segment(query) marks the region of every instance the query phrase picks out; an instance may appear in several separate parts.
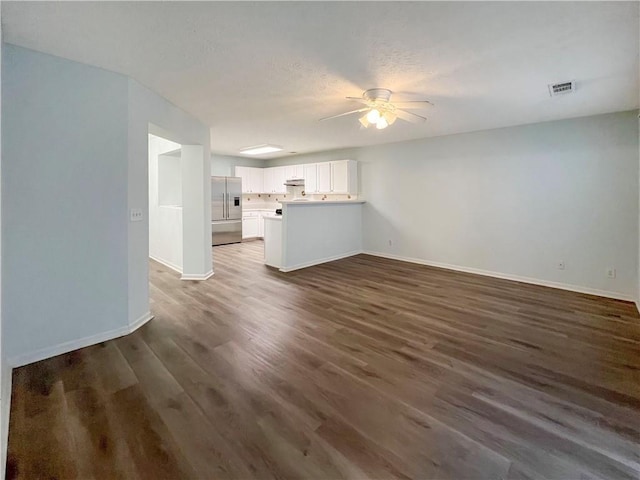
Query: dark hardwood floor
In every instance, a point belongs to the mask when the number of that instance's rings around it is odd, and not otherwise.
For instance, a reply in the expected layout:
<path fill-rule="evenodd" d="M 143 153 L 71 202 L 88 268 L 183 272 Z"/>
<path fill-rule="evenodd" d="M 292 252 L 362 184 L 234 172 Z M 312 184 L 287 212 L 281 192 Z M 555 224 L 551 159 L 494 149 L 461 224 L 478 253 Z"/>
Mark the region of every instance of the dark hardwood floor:
<path fill-rule="evenodd" d="M 152 261 L 150 272 L 153 320 L 132 335 L 17 369 L 14 374 L 10 430 L 8 477 L 55 478 L 226 479 L 275 478 L 564 479 L 639 479 L 640 464 L 640 317 L 630 303 L 416 265 L 362 255 L 287 274 L 263 267 L 261 241 L 214 248 L 215 276 L 206 282 L 185 282 L 174 272 Z"/>

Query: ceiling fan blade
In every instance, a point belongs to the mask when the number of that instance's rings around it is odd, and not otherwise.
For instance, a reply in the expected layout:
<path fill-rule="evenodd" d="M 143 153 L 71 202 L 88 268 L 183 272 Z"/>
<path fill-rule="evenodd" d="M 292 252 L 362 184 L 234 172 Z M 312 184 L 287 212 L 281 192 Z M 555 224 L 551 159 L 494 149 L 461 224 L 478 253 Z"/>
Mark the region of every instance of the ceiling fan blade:
<path fill-rule="evenodd" d="M 416 108 L 423 108 L 428 106 L 432 106 L 435 105 L 431 102 L 425 100 L 423 101 L 408 101 L 392 102 L 394 106 L 398 107 L 399 108 L 409 109 Z"/>
<path fill-rule="evenodd" d="M 367 104 L 371 103 L 369 101 L 361 97 L 345 97 L 346 99 L 359 102 L 360 103 Z"/>
<path fill-rule="evenodd" d="M 401 109 L 396 109 L 394 113 L 401 119 L 407 121 L 411 123 L 420 123 L 426 121 L 426 118 Z"/>
<path fill-rule="evenodd" d="M 368 108 L 363 108 L 355 110 L 354 110 L 339 114 L 327 117 L 320 119 L 320 121 L 323 121 L 340 117 L 369 110 Z"/>
<path fill-rule="evenodd" d="M 367 128 L 370 124 L 370 122 L 368 122 L 367 115 L 365 115 L 360 118 L 359 119 L 360 124 L 361 122 L 362 127 Z"/>

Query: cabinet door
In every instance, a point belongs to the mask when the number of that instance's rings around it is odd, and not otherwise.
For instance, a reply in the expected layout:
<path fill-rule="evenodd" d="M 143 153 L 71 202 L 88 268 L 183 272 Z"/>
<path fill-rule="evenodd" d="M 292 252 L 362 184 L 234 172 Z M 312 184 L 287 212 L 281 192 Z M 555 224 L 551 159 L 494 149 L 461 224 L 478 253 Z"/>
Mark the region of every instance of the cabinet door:
<path fill-rule="evenodd" d="M 260 212 L 258 218 L 258 237 L 264 238 L 264 217 L 262 212 Z"/>
<path fill-rule="evenodd" d="M 332 193 L 339 193 L 344 194 L 349 193 L 349 181 L 348 160 L 340 161 L 330 162 L 331 168 L 331 189 Z"/>
<path fill-rule="evenodd" d="M 305 192 L 308 194 L 312 194 L 318 192 L 317 171 L 317 164 L 305 164 L 303 171 L 303 177 L 305 181 Z"/>
<path fill-rule="evenodd" d="M 249 178 L 251 190 L 252 193 L 263 193 L 264 187 L 263 182 L 264 184 L 264 173 L 262 168 L 249 168 Z"/>
<path fill-rule="evenodd" d="M 294 174 L 294 178 L 299 179 L 304 178 L 304 165 L 295 165 L 294 167 L 293 165 Z"/>
<path fill-rule="evenodd" d="M 274 185 L 273 174 L 273 168 L 265 168 L 264 171 L 264 182 L 263 189 L 264 193 L 273 193 L 273 183 Z"/>
<path fill-rule="evenodd" d="M 330 162 L 317 163 L 317 189 L 318 193 L 331 193 L 331 166 Z"/>
<path fill-rule="evenodd" d="M 286 176 L 287 174 L 286 167 L 274 167 L 274 193 L 286 193 L 286 188 L 284 184 L 287 180 Z"/>
<path fill-rule="evenodd" d="M 282 168 L 284 168 L 285 176 L 285 180 L 293 179 L 296 178 L 296 171 L 295 166 L 286 166 Z"/>
<path fill-rule="evenodd" d="M 254 238 L 258 236 L 258 216 L 254 216 L 250 217 L 242 217 L 242 239 L 250 238 Z"/>
<path fill-rule="evenodd" d="M 242 193 L 251 193 L 249 173 L 247 167 L 235 166 L 235 176 L 242 178 Z"/>

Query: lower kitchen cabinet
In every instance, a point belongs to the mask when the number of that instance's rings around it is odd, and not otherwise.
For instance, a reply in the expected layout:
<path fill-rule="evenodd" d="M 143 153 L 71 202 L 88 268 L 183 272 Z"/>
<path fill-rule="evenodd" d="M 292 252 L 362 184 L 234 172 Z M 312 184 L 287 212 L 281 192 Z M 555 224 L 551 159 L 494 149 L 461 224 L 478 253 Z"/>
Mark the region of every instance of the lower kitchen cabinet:
<path fill-rule="evenodd" d="M 258 237 L 263 238 L 264 238 L 264 217 L 262 213 L 260 213 L 258 217 Z"/>
<path fill-rule="evenodd" d="M 275 216 L 275 212 L 272 210 L 256 210 L 254 211 L 245 211 L 242 218 L 243 230 L 242 239 L 258 238 L 264 238 L 264 217 L 269 216 Z"/>
<path fill-rule="evenodd" d="M 243 216 L 242 221 L 242 238 L 245 239 L 258 237 L 259 231 L 259 216 Z"/>

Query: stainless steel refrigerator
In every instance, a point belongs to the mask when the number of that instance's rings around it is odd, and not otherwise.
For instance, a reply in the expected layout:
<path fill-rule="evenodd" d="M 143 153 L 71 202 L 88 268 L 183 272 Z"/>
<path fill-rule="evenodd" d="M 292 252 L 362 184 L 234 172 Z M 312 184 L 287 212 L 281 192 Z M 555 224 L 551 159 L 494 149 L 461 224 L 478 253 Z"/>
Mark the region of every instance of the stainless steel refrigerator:
<path fill-rule="evenodd" d="M 241 178 L 237 177 L 221 177 L 215 176 L 211 178 L 211 201 L 212 223 L 212 245 L 217 245 L 242 242 L 242 191 Z"/>

